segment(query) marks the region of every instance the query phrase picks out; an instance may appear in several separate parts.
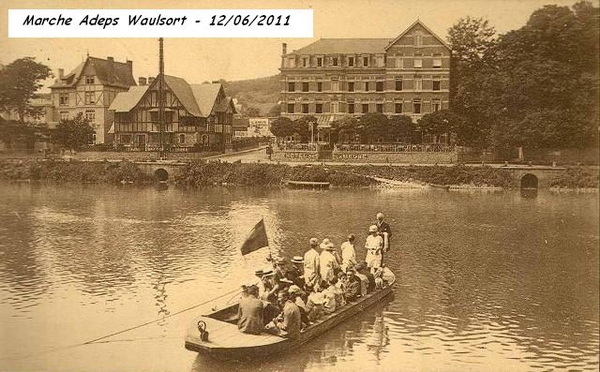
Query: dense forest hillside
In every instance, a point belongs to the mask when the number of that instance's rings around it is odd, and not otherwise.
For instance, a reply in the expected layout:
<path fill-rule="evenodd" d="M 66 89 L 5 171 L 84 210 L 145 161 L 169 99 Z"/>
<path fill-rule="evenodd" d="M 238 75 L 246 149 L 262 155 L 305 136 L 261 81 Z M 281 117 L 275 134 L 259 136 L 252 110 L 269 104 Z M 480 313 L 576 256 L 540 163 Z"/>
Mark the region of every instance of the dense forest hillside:
<path fill-rule="evenodd" d="M 258 109 L 261 116 L 268 116 L 269 111 L 276 105 L 279 99 L 280 87 L 280 74 L 268 77 L 245 80 L 224 82 L 224 88 L 227 95 L 238 99 L 239 103 L 243 104 L 245 113 L 256 117 L 255 112 L 249 112 L 253 107 Z"/>

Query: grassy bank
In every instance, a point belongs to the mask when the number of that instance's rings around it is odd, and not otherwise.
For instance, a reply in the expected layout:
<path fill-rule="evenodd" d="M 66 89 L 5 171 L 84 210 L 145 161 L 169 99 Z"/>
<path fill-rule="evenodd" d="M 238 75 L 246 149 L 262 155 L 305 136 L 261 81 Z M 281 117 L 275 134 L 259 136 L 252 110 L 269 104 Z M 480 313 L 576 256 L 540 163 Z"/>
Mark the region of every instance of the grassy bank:
<path fill-rule="evenodd" d="M 334 186 L 370 186 L 378 182 L 370 178 L 355 174 L 349 169 L 337 169 L 318 166 L 297 166 L 266 164 L 250 164 L 215 162 L 194 162 L 186 166 L 175 177 L 176 182 L 182 185 L 194 187 L 212 185 L 221 185 L 266 186 L 279 185 L 285 180 L 329 182 Z"/>
<path fill-rule="evenodd" d="M 501 169 L 489 167 L 467 167 L 463 165 L 450 166 L 452 167 L 428 166 L 414 166 L 404 167 L 382 166 L 363 166 L 353 167 L 355 173 L 405 182 L 423 182 L 431 184 L 444 185 L 468 185 L 478 187 L 495 187 L 512 188 L 517 186 L 517 182 L 512 177 L 508 171 Z"/>
<path fill-rule="evenodd" d="M 32 160 L 18 162 L 0 161 L 0 179 L 7 180 L 17 180 L 46 181 L 54 183 L 75 183 L 98 184 L 115 184 L 124 182 L 138 184 L 145 184 L 154 182 L 154 178 L 143 173 L 135 164 L 128 162 L 84 162 L 72 161 L 68 162 L 62 161 L 38 161 Z"/>

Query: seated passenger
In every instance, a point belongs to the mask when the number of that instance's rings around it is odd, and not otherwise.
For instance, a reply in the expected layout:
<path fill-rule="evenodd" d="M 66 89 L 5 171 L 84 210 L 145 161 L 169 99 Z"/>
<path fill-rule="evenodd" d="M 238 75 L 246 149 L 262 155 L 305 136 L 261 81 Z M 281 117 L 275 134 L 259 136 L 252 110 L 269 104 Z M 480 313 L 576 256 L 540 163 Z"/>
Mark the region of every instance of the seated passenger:
<path fill-rule="evenodd" d="M 373 275 L 375 279 L 375 287 L 376 289 L 380 289 L 384 288 L 384 281 L 382 277 L 383 273 L 383 267 L 379 267 L 377 268 L 376 268 L 374 273 Z"/>
<path fill-rule="evenodd" d="M 336 300 L 335 285 L 331 282 L 338 279 L 334 276 L 329 283 L 325 282 L 321 285 L 326 288 L 323 291 L 324 296 L 326 301 L 323 307 L 325 314 L 331 314 L 335 312 L 337 305 Z"/>
<path fill-rule="evenodd" d="M 273 270 L 269 270 L 265 272 L 264 271 L 261 281 L 264 288 L 264 291 L 261 296 L 260 299 L 264 301 L 268 301 L 274 303 L 276 302 L 276 291 L 275 284 L 273 278 L 274 274 Z"/>
<path fill-rule="evenodd" d="M 347 302 L 355 301 L 356 299 L 360 297 L 361 293 L 361 285 L 360 281 L 354 274 L 353 270 L 348 270 L 346 274 L 345 289 L 345 297 Z"/>
<path fill-rule="evenodd" d="M 358 273 L 365 276 L 367 278 L 368 282 L 367 291 L 368 293 L 372 292 L 375 288 L 375 279 L 373 275 L 369 269 L 368 268 L 366 262 L 361 262 L 355 268 Z"/>
<path fill-rule="evenodd" d="M 308 317 L 308 313 L 305 301 L 304 302 L 303 296 L 305 292 L 297 286 L 292 285 L 288 291 L 295 304 L 299 307 L 301 315 L 301 320 L 304 325 L 310 325 L 310 321 Z"/>
<path fill-rule="evenodd" d="M 358 270 L 359 268 L 360 270 L 360 265 L 361 264 L 357 265 L 357 270 L 356 269 L 354 273 L 355 275 L 359 280 L 360 284 L 360 296 L 364 296 L 368 293 L 369 281 L 368 277 L 364 274 Z"/>
<path fill-rule="evenodd" d="M 303 288 L 305 284 L 303 271 L 304 265 L 303 257 L 299 256 L 294 256 L 291 261 L 294 266 L 287 272 L 286 277 L 291 280 L 294 284 L 300 288 Z"/>
<path fill-rule="evenodd" d="M 336 276 L 329 284 L 333 285 L 333 289 L 335 296 L 336 304 L 336 308 L 339 308 L 345 305 L 346 303 L 344 289 L 342 289 L 340 285 L 338 285 L 340 282 Z M 345 277 L 344 273 L 340 271 L 340 275 Z"/>
<path fill-rule="evenodd" d="M 321 288 L 317 288 L 316 292 L 314 288 L 308 287 L 309 291 L 309 294 L 307 299 L 306 306 L 308 313 L 308 317 L 311 322 L 318 320 L 322 316 L 323 312 L 323 305 L 325 304 L 326 300 L 323 293 L 321 292 Z"/>
<path fill-rule="evenodd" d="M 258 298 L 258 287 L 253 285 L 248 287 L 247 288 L 247 296 L 242 298 L 239 303 L 238 312 L 238 328 L 241 332 L 253 334 L 260 334 L 263 329 L 263 303 Z"/>
<path fill-rule="evenodd" d="M 301 316 L 299 308 L 290 298 L 287 292 L 282 291 L 278 293 L 278 300 L 279 306 L 283 308 L 282 312 L 278 318 L 276 324 L 277 327 L 280 331 L 279 335 L 283 337 L 294 339 L 299 337 L 301 328 Z"/>

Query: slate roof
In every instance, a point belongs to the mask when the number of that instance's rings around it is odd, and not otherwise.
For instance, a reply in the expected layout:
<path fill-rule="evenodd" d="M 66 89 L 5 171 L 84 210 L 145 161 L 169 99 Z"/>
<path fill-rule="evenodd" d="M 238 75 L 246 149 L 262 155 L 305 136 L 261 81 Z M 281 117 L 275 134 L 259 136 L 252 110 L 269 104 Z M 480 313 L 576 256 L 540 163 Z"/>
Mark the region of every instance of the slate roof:
<path fill-rule="evenodd" d="M 125 92 L 118 93 L 117 95 L 111 104 L 108 110 L 113 110 L 116 112 L 128 112 L 132 110 L 137 104 L 146 92 L 149 87 L 148 84 L 144 86 L 134 86 L 130 87 L 129 91 Z"/>
<path fill-rule="evenodd" d="M 128 87 L 136 85 L 135 79 L 134 79 L 128 62 L 123 63 L 114 61 L 110 62 L 109 60 L 93 57 L 88 57 L 85 62 L 83 62 L 76 67 L 73 71 L 61 78 L 57 79 L 51 88 L 60 88 L 73 86 L 78 82 L 85 67 L 89 65 L 93 67 L 100 84 L 122 87 Z"/>
<path fill-rule="evenodd" d="M 222 84 L 188 84 L 184 79 L 173 76 L 165 75 L 165 82 L 167 86 L 191 115 L 199 117 L 207 117 L 212 113 L 213 109 L 216 111 L 226 111 L 231 100 L 227 97 L 215 106 L 217 96 L 222 88 Z M 159 82 L 155 79 L 152 84 L 147 86 L 133 86 L 126 92 L 122 92 L 117 95 L 108 109 L 117 112 L 129 112 L 136 106 L 150 87 Z"/>
<path fill-rule="evenodd" d="M 196 84 L 190 85 L 197 103 L 200 110 L 204 115 L 201 116 L 208 117 L 212 112 L 216 102 L 216 99 L 222 87 L 222 85 L 218 83 L 209 83 L 205 84 Z"/>
<path fill-rule="evenodd" d="M 393 39 L 385 38 L 341 38 L 337 39 L 329 38 L 323 38 L 305 47 L 299 49 L 288 54 L 306 55 L 323 54 L 341 54 L 364 53 L 384 53 L 386 48 Z"/>

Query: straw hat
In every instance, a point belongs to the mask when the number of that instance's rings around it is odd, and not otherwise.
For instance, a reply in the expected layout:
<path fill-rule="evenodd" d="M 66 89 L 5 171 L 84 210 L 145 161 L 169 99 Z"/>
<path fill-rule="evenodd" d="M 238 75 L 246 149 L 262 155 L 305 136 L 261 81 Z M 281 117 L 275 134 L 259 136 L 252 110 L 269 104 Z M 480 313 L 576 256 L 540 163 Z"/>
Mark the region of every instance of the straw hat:
<path fill-rule="evenodd" d="M 299 256 L 294 256 L 291 260 L 292 263 L 297 264 L 302 264 L 303 262 L 303 257 Z"/>
<path fill-rule="evenodd" d="M 369 231 L 370 233 L 374 232 L 378 232 L 378 229 L 376 225 L 372 225 L 369 227 Z"/>

